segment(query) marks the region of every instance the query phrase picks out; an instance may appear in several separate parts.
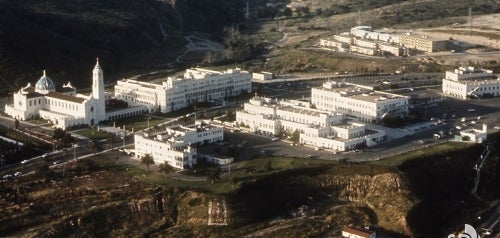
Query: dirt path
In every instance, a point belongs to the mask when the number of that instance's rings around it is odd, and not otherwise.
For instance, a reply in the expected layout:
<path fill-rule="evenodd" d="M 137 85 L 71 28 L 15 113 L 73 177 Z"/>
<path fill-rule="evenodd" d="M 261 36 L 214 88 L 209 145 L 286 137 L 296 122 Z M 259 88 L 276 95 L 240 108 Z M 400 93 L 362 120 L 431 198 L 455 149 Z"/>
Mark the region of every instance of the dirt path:
<path fill-rule="evenodd" d="M 446 39 L 451 37 L 459 41 L 475 45 L 482 45 L 494 48 L 500 49 L 500 14 L 492 14 L 488 15 L 484 15 L 473 17 L 471 26 L 469 29 L 469 24 L 453 25 L 427 29 L 420 29 L 416 30 L 428 35 L 438 38 Z"/>

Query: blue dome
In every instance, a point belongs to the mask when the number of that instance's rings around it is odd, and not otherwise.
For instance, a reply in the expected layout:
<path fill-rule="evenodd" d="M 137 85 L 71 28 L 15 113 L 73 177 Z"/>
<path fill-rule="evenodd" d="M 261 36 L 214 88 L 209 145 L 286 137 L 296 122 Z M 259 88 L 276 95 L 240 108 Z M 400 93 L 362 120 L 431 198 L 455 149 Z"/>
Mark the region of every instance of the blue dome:
<path fill-rule="evenodd" d="M 53 82 L 50 78 L 46 76 L 45 72 L 44 70 L 44 75 L 38 80 L 35 86 L 35 91 L 38 92 L 43 93 L 54 92 L 55 90 L 55 86 Z"/>

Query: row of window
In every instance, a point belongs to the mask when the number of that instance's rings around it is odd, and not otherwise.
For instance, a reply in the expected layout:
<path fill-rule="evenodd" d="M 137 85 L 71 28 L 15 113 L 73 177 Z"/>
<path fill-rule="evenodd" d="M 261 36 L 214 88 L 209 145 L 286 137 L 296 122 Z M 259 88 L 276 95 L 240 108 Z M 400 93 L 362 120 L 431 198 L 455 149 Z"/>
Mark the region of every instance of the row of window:
<path fill-rule="evenodd" d="M 44 97 L 43 102 L 46 104 L 51 106 L 60 107 L 71 110 L 77 110 L 79 105 L 75 103 L 68 103 L 64 101 L 58 100 L 53 100 L 45 98 Z M 42 100 L 40 97 L 39 99 L 29 100 L 28 103 L 30 104 L 28 104 L 31 108 L 31 106 L 42 105 Z M 19 105 L 22 106 L 22 101 L 19 101 Z"/>

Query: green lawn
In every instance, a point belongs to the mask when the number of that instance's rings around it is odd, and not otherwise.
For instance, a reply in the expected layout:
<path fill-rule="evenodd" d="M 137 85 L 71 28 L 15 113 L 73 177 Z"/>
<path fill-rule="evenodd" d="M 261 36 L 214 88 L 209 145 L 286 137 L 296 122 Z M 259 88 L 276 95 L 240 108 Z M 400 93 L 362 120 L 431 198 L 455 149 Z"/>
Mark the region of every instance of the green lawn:
<path fill-rule="evenodd" d="M 446 154 L 452 151 L 462 150 L 474 146 L 474 144 L 461 143 L 455 142 L 449 142 L 424 149 L 410 152 L 396 156 L 389 157 L 378 161 L 374 161 L 362 164 L 342 163 L 327 160 L 296 158 L 272 157 L 262 157 L 256 158 L 246 161 L 238 168 L 233 167 L 230 173 L 223 173 L 220 180 L 216 180 L 213 184 L 209 180 L 199 181 L 184 181 L 156 172 L 147 172 L 145 166 L 137 167 L 121 163 L 117 163 L 112 159 L 101 156 L 96 156 L 92 158 L 101 168 L 131 176 L 146 182 L 167 187 L 174 187 L 186 189 L 191 189 L 212 194 L 228 194 L 238 190 L 245 184 L 270 175 L 292 170 L 310 168 L 330 168 L 330 172 L 335 174 L 346 173 L 345 167 L 352 167 L 353 174 L 375 174 L 384 172 L 390 167 L 397 167 L 405 161 L 418 158 L 425 155 L 430 156 L 442 154 Z M 189 169 L 182 172 L 183 174 L 201 178 L 205 177 L 205 169 Z M 331 165 L 341 165 L 340 167 Z"/>
<path fill-rule="evenodd" d="M 210 181 L 185 181 L 173 178 L 157 172 L 147 172 L 145 167 L 137 167 L 121 163 L 117 163 L 112 159 L 101 156 L 94 156 L 92 159 L 102 168 L 121 173 L 125 175 L 132 176 L 143 181 L 154 184 L 167 187 L 175 187 L 195 190 L 215 194 L 227 194 L 237 190 L 244 184 L 253 180 L 267 176 L 270 174 L 286 171 L 292 169 L 297 169 L 309 167 L 319 167 L 336 164 L 337 162 L 321 160 L 274 157 L 258 158 L 247 161 L 241 168 L 236 169 L 232 169 L 230 174 L 223 174 L 220 180 L 215 181 L 213 185 Z M 272 170 L 265 169 L 270 160 Z M 184 174 L 190 174 L 194 170 L 187 170 Z M 203 172 L 203 170 L 198 169 L 198 174 Z"/>
<path fill-rule="evenodd" d="M 97 131 L 97 128 L 83 128 L 85 129 L 81 129 L 74 132 L 75 133 L 79 135 L 87 137 L 92 140 L 93 139 L 95 139 L 100 140 L 105 139 L 108 137 L 108 133 L 103 131 Z"/>
<path fill-rule="evenodd" d="M 388 157 L 377 161 L 372 161 L 368 164 L 395 167 L 400 165 L 404 162 L 408 160 L 414 159 L 425 156 L 431 156 L 443 154 L 444 155 L 452 151 L 463 150 L 475 146 L 475 144 L 466 143 L 460 142 L 447 142 L 439 145 L 431 146 L 427 148 L 408 152 L 400 155 Z"/>
<path fill-rule="evenodd" d="M 158 116 L 152 116 L 142 115 L 142 116 L 126 118 L 114 121 L 115 126 L 118 127 L 123 128 L 124 124 L 126 129 L 130 131 L 131 130 L 137 131 L 145 129 L 148 127 L 148 117 L 150 118 L 149 121 L 149 126 L 152 127 L 156 125 L 160 124 L 168 120 L 168 119 Z M 107 124 L 111 126 L 113 126 L 113 122 L 108 122 Z"/>

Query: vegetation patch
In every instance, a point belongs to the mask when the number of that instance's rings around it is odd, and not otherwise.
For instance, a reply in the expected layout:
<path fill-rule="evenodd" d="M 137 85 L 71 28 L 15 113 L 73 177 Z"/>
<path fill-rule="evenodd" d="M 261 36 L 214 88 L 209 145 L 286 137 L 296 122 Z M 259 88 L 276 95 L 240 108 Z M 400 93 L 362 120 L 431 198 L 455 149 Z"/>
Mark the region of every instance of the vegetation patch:
<path fill-rule="evenodd" d="M 399 166 L 405 162 L 416 159 L 426 157 L 444 157 L 449 156 L 450 153 L 455 153 L 477 147 L 477 144 L 464 143 L 460 142 L 448 142 L 428 147 L 424 149 L 412 151 L 401 154 L 400 155 L 392 156 L 378 160 L 369 162 L 369 164 L 386 166 L 395 167 Z"/>

